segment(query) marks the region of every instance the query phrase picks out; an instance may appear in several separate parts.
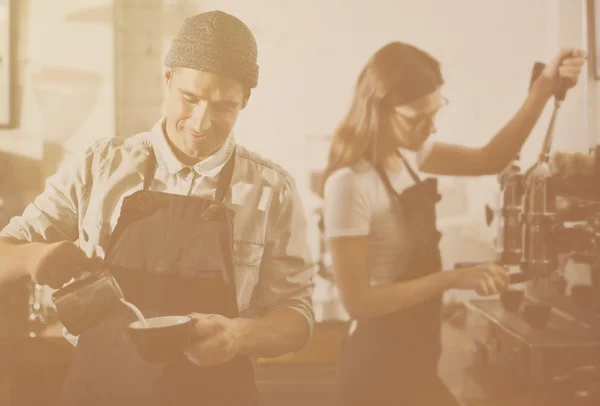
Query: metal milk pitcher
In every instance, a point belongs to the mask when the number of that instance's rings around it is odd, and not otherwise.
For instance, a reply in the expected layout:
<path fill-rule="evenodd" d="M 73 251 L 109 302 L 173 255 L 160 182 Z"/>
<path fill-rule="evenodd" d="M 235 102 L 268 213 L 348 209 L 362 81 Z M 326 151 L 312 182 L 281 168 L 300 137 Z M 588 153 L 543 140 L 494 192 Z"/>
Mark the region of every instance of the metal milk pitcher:
<path fill-rule="evenodd" d="M 103 320 L 117 313 L 122 307 L 123 294 L 113 275 L 107 271 L 100 271 L 78 280 L 74 281 L 55 291 L 52 295 L 59 319 L 65 328 L 73 335 L 78 335 Z"/>

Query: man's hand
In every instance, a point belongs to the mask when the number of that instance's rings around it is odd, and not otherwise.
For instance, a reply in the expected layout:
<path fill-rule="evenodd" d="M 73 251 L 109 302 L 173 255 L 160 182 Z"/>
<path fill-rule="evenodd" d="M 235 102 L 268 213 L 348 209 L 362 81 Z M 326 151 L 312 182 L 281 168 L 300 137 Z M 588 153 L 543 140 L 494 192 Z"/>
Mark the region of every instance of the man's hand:
<path fill-rule="evenodd" d="M 230 319 L 220 315 L 210 314 L 200 314 L 195 313 L 188 315 L 196 321 L 195 326 L 196 332 L 200 338 L 199 341 L 185 352 L 186 357 L 195 365 L 204 367 L 222 364 L 230 360 L 235 356 L 240 353 L 244 336 L 247 332 L 252 321 L 248 319 Z"/>
<path fill-rule="evenodd" d="M 70 241 L 64 241 L 52 244 L 40 243 L 33 243 L 28 245 L 28 255 L 26 261 L 26 268 L 27 272 L 35 283 L 42 285 L 47 285 L 53 288 L 58 289 L 73 278 L 78 277 L 84 271 L 88 271 L 99 269 L 102 265 L 102 260 L 98 258 L 89 259 L 86 255 L 76 244 Z"/>
<path fill-rule="evenodd" d="M 561 50 L 559 54 L 551 61 L 546 65 L 540 76 L 534 83 L 532 89 L 549 98 L 554 95 L 558 88 L 560 78 L 568 89 L 575 86 L 577 82 L 585 61 L 586 53 L 581 49 L 576 49 L 570 48 Z"/>

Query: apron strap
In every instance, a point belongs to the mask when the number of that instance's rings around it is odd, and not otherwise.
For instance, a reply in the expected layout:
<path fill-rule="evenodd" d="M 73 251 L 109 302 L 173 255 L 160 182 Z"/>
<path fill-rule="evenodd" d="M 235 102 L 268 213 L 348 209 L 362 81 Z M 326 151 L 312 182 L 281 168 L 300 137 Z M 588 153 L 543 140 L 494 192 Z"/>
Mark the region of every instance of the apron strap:
<path fill-rule="evenodd" d="M 237 290 L 235 276 L 235 267 L 233 257 L 233 243 L 234 239 L 233 230 L 233 215 L 229 210 L 225 210 L 225 214 L 227 218 L 225 222 L 226 231 L 222 236 L 222 241 L 223 247 L 227 247 L 228 251 L 225 254 L 227 273 L 225 277 L 230 280 L 226 281 L 230 287 L 229 291 L 231 295 L 231 301 L 237 305 L 232 310 L 237 318 L 238 314 L 237 299 Z M 222 204 L 230 188 L 234 169 L 236 154 L 235 146 L 231 156 L 222 169 L 219 176 L 215 199 L 218 202 Z"/>
<path fill-rule="evenodd" d="M 234 169 L 236 151 L 234 147 L 232 155 L 222 169 L 218 181 L 215 200 L 222 203 L 230 187 Z M 143 188 L 144 191 L 149 191 L 152 183 L 154 179 L 157 165 L 156 157 L 152 148 L 148 160 L 147 165 L 144 171 Z"/>
<path fill-rule="evenodd" d="M 230 188 L 234 170 L 236 151 L 235 146 L 229 159 L 222 169 L 219 176 L 215 198 L 215 200 L 219 202 L 223 202 Z"/>
<path fill-rule="evenodd" d="M 380 165 L 376 165 L 375 168 L 376 171 L 383 182 L 389 194 L 397 199 L 399 196 L 398 192 L 394 189 L 385 170 Z M 411 177 L 416 184 L 418 184 L 422 182 L 418 175 L 412 168 L 408 162 L 402 154 L 398 150 L 398 154 L 402 160 Z"/>
<path fill-rule="evenodd" d="M 416 172 L 412 168 L 408 162 L 402 154 L 401 154 L 399 150 L 398 153 L 410 175 L 415 183 L 421 183 L 422 181 Z"/>
<path fill-rule="evenodd" d="M 149 191 L 152 183 L 155 177 L 155 175 L 157 164 L 156 157 L 153 148 L 150 148 L 150 155 L 148 159 L 146 168 L 145 169 L 143 177 L 143 191 Z"/>
<path fill-rule="evenodd" d="M 387 191 L 391 198 L 392 197 L 398 200 L 399 196 L 399 195 L 392 185 L 387 174 L 380 165 L 376 165 L 375 168 Z"/>

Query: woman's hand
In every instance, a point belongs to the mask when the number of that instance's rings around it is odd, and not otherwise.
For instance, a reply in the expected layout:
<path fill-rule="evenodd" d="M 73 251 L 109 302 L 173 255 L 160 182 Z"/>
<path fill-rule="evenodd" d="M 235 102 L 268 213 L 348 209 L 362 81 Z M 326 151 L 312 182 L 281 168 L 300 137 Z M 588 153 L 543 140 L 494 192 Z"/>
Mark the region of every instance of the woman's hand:
<path fill-rule="evenodd" d="M 586 53 L 581 49 L 569 48 L 561 50 L 559 54 L 551 61 L 547 64 L 538 78 L 534 83 L 531 90 L 548 98 L 553 96 L 559 88 L 561 79 L 568 90 L 576 85 L 586 58 Z"/>
<path fill-rule="evenodd" d="M 492 263 L 469 268 L 455 269 L 451 271 L 451 276 L 453 280 L 452 285 L 453 288 L 464 290 L 475 290 L 480 296 L 487 296 L 501 293 L 509 285 L 509 278 L 508 271 L 505 267 Z"/>

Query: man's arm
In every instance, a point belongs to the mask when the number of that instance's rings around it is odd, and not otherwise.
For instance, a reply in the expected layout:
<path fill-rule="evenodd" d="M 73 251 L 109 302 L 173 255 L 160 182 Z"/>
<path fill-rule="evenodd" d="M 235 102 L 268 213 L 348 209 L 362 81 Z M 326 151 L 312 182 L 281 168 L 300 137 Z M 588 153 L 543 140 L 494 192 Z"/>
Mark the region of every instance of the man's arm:
<path fill-rule="evenodd" d="M 305 317 L 298 312 L 288 307 L 281 307 L 270 310 L 261 317 L 255 319 L 247 318 L 230 319 L 220 315 L 192 314 L 196 322 L 196 332 L 202 339 L 186 351 L 186 355 L 190 361 L 199 366 L 208 366 L 221 364 L 228 361 L 238 354 L 254 357 L 268 358 L 299 350 L 308 340 L 310 329 Z"/>
<path fill-rule="evenodd" d="M 312 295 L 314 287 L 314 265 L 307 241 L 307 224 L 302 205 L 293 181 L 286 179 L 275 198 L 269 220 L 266 245 L 260 270 L 260 279 L 251 305 L 261 316 L 255 319 L 247 318 L 228 319 L 222 316 L 194 314 L 198 335 L 207 337 L 187 351 L 188 358 L 197 365 L 205 366 L 223 363 L 237 354 L 242 354 L 252 357 L 274 357 L 299 350 L 310 338 L 314 322 L 314 315 L 312 305 Z"/>
<path fill-rule="evenodd" d="M 480 148 L 471 148 L 457 145 L 442 143 L 434 143 L 430 152 L 420 166 L 422 171 L 434 174 L 454 176 L 474 176 L 494 174 L 498 173 L 508 165 L 511 160 L 515 159 L 531 132 L 549 100 L 554 93 L 560 78 L 567 78 L 571 87 L 575 85 L 584 62 L 584 51 L 568 49 L 562 51 L 552 62 L 547 65 L 541 75 L 534 83 L 525 101 L 516 113 L 492 139 L 484 146 Z"/>
<path fill-rule="evenodd" d="M 305 344 L 310 336 L 312 325 L 308 324 L 306 318 L 298 312 L 289 307 L 281 307 L 270 310 L 263 316 L 257 319 L 240 319 L 243 327 L 242 339 L 241 341 L 240 352 L 248 356 L 266 358 L 279 356 L 291 352 L 299 351 Z"/>
<path fill-rule="evenodd" d="M 315 264 L 308 245 L 307 224 L 302 203 L 292 179 L 285 179 L 274 201 L 267 232 L 267 242 L 260 270 L 260 278 L 252 305 L 257 307 L 262 314 L 261 318 L 246 321 L 247 329 L 242 341 L 242 351 L 247 355 L 263 357 L 273 357 L 300 350 L 310 337 L 314 323 L 312 296 L 314 285 Z"/>
<path fill-rule="evenodd" d="M 27 260 L 31 253 L 32 245 L 10 237 L 0 237 L 0 286 L 5 283 L 17 280 L 25 277 L 28 275 L 27 268 Z"/>
<path fill-rule="evenodd" d="M 86 257 L 73 243 L 78 237 L 79 206 L 88 185 L 88 176 L 93 158 L 93 151 L 91 147 L 84 155 L 65 164 L 52 176 L 46 180 L 44 191 L 29 204 L 21 216 L 14 217 L 0 233 L 0 284 L 24 277 L 31 276 L 36 283 L 46 284 L 52 287 L 60 287 L 62 281 L 68 281 L 75 271 L 68 266 L 72 258 L 76 264 L 85 262 Z"/>

